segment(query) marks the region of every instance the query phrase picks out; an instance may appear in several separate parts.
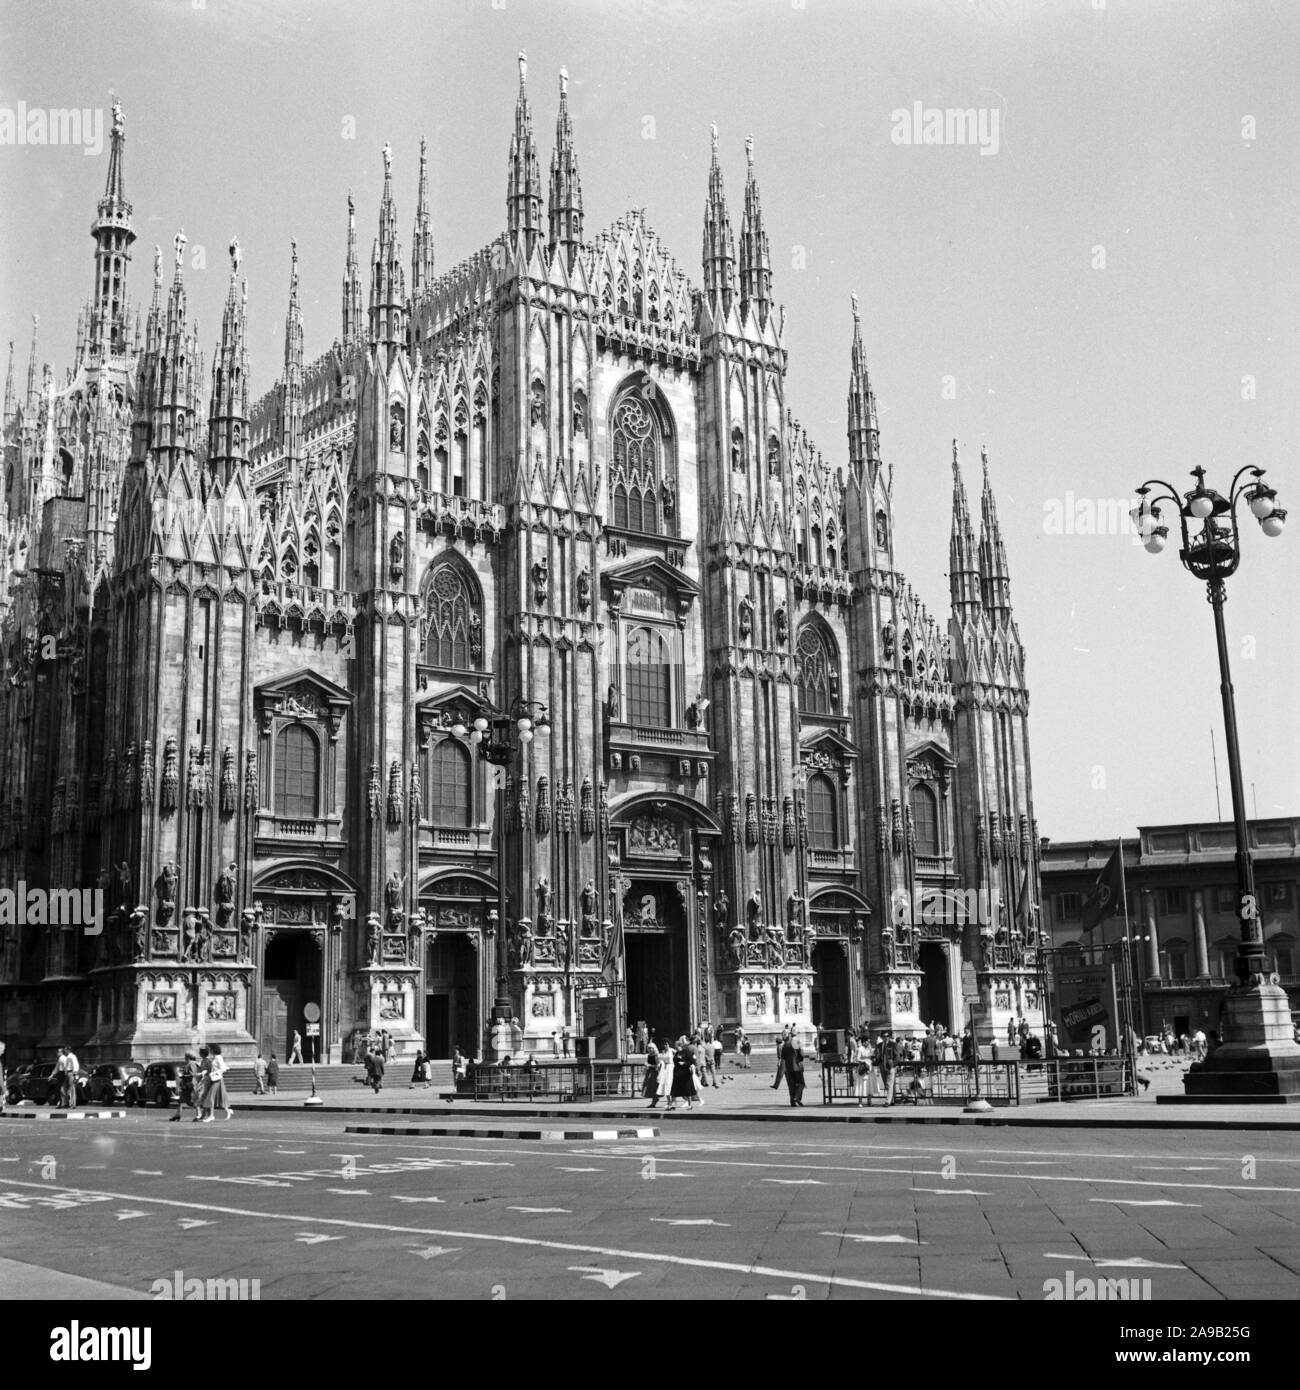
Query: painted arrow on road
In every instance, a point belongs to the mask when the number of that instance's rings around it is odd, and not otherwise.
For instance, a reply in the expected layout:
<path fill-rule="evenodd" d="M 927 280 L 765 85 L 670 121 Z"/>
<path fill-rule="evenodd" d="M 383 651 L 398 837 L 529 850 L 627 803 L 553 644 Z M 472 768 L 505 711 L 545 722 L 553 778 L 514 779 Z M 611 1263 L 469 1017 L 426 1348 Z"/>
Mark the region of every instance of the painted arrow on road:
<path fill-rule="evenodd" d="M 434 1245 L 420 1248 L 412 1247 L 409 1252 L 426 1260 L 448 1253 L 452 1253 L 460 1249 L 460 1247 L 443 1247 Z"/>
<path fill-rule="evenodd" d="M 372 1195 L 368 1190 L 353 1188 L 355 1187 L 346 1187 L 344 1188 L 332 1188 L 326 1189 L 327 1192 L 342 1195 L 364 1195 L 368 1196 Z"/>
<path fill-rule="evenodd" d="M 324 1242 L 341 1240 L 346 1237 L 333 1235 L 310 1233 L 301 1233 L 295 1237 L 297 1242 L 312 1245 Z"/>
<path fill-rule="evenodd" d="M 628 1273 L 594 1267 L 569 1267 L 571 1272 L 579 1272 L 584 1279 L 602 1283 L 606 1287 L 612 1289 L 622 1282 L 638 1277 L 638 1272 Z"/>
<path fill-rule="evenodd" d="M 592 1167 L 557 1167 L 556 1171 L 560 1171 L 570 1173 L 598 1173 L 604 1170 Z"/>
<path fill-rule="evenodd" d="M 145 1217 L 151 1214 L 147 1212 L 134 1210 L 128 1210 L 115 1213 L 118 1220 L 126 1220 Z"/>
<path fill-rule="evenodd" d="M 822 1231 L 821 1235 L 849 1240 L 864 1243 L 892 1243 L 923 1244 L 927 1243 L 900 1234 L 880 1235 L 861 1234 L 842 1232 Z"/>
<path fill-rule="evenodd" d="M 787 1180 L 785 1179 L 770 1179 L 763 1179 L 763 1182 L 784 1185 L 827 1185 L 820 1180 L 810 1179 Z"/>
<path fill-rule="evenodd" d="M 944 1195 L 967 1195 L 984 1196 L 993 1194 L 967 1189 L 945 1188 L 941 1189 L 913 1188 L 914 1192 Z"/>
<path fill-rule="evenodd" d="M 523 1213 L 532 1214 L 571 1214 L 570 1209 L 556 1208 L 553 1207 L 541 1208 L 522 1206 L 510 1206 L 506 1209 Z"/>
<path fill-rule="evenodd" d="M 651 1218 L 651 1223 L 667 1224 L 674 1226 L 704 1226 L 729 1227 L 729 1223 L 721 1223 L 710 1218 L 696 1219 Z"/>
<path fill-rule="evenodd" d="M 1043 1258 L 1066 1260 L 1077 1262 L 1081 1260 L 1099 1268 L 1112 1267 L 1121 1268 L 1184 1269 L 1184 1264 L 1153 1262 L 1140 1257 L 1118 1260 L 1099 1259 L 1077 1254 L 1047 1253 Z"/>
<path fill-rule="evenodd" d="M 1188 1207 L 1200 1209 L 1200 1204 L 1193 1204 L 1163 1199 L 1146 1200 L 1142 1199 L 1127 1199 L 1091 1198 L 1091 1202 L 1150 1207 Z"/>
<path fill-rule="evenodd" d="M 179 1218 L 178 1224 L 182 1230 L 187 1230 L 210 1225 L 215 1223 L 210 1221 L 193 1218 Z"/>

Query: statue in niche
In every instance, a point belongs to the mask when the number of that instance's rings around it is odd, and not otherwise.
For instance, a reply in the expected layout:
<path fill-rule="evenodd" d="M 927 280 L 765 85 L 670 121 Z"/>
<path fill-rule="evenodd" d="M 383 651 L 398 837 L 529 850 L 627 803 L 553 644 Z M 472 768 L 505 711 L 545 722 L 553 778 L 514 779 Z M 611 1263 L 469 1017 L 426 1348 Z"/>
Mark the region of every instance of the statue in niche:
<path fill-rule="evenodd" d="M 885 661 L 892 661 L 895 653 L 895 641 L 896 635 L 893 623 L 887 622 L 882 630 L 883 657 Z"/>
<path fill-rule="evenodd" d="M 367 919 L 367 952 L 368 964 L 372 966 L 378 965 L 380 961 L 381 941 L 381 921 L 378 914 L 372 912 Z"/>
<path fill-rule="evenodd" d="M 620 704 L 618 686 L 612 683 L 608 686 L 606 708 L 608 718 L 612 721 L 618 720 Z"/>
<path fill-rule="evenodd" d="M 715 925 L 721 927 L 725 925 L 729 917 L 729 899 L 725 889 L 720 889 L 713 903 L 713 912 Z"/>
<path fill-rule="evenodd" d="M 256 912 L 252 909 L 246 909 L 242 912 L 238 933 L 238 957 L 241 962 L 250 962 L 252 958 L 252 948 L 256 925 Z"/>
<path fill-rule="evenodd" d="M 591 574 L 589 568 L 585 567 L 577 575 L 577 599 L 579 610 L 584 612 L 589 609 L 591 601 Z"/>
<path fill-rule="evenodd" d="M 531 386 L 530 397 L 530 425 L 544 427 L 546 423 L 547 404 L 545 386 L 539 381 L 534 381 Z"/>
<path fill-rule="evenodd" d="M 543 877 L 538 882 L 536 889 L 538 904 L 538 917 L 539 927 L 543 922 L 550 923 L 550 886 L 547 878 Z"/>
<path fill-rule="evenodd" d="M 581 891 L 581 903 L 584 916 L 595 918 L 597 907 L 597 891 L 593 880 L 589 878 Z"/>
<path fill-rule="evenodd" d="M 786 607 L 782 604 L 777 607 L 774 613 L 774 627 L 777 643 L 785 644 L 788 636 L 788 619 Z"/>
<path fill-rule="evenodd" d="M 671 479 L 664 477 L 661 489 L 663 515 L 666 519 L 670 519 L 675 515 L 676 497 L 674 485 Z"/>
<path fill-rule="evenodd" d="M 888 525 L 886 516 L 883 509 L 875 513 L 875 535 L 877 547 L 884 549 L 888 549 Z"/>
<path fill-rule="evenodd" d="M 739 967 L 744 964 L 745 948 L 745 935 L 742 929 L 737 926 L 728 933 L 728 942 L 735 965 Z"/>
<path fill-rule="evenodd" d="M 219 876 L 214 887 L 214 896 L 217 903 L 217 924 L 224 927 L 231 917 L 235 898 L 238 866 L 233 860 Z"/>
<path fill-rule="evenodd" d="M 385 900 L 387 911 L 388 928 L 393 931 L 400 931 L 402 924 L 401 904 L 405 877 L 400 876 L 395 869 L 390 875 L 385 886 Z"/>
<path fill-rule="evenodd" d="M 548 590 L 549 570 L 548 562 L 543 558 L 534 563 L 531 569 L 531 574 L 534 586 L 534 595 L 536 604 L 540 606 L 546 603 Z"/>
<path fill-rule="evenodd" d="M 582 391 L 577 391 L 574 396 L 573 415 L 573 432 L 575 436 L 585 435 L 587 431 L 586 406 L 586 399 Z"/>
<path fill-rule="evenodd" d="M 519 966 L 528 966 L 533 963 L 534 951 L 534 938 L 527 920 L 520 920 L 515 930 L 515 952 Z"/>
<path fill-rule="evenodd" d="M 739 601 L 739 634 L 742 639 L 747 639 L 751 636 L 753 621 L 753 600 L 746 594 Z"/>
<path fill-rule="evenodd" d="M 157 927 L 164 927 L 169 924 L 175 914 L 178 882 L 178 867 L 174 861 L 167 861 L 162 867 L 155 881 L 155 891 L 157 900 L 156 923 Z"/>
<path fill-rule="evenodd" d="M 389 560 L 390 576 L 394 582 L 400 582 L 404 574 L 405 546 L 404 534 L 399 530 L 391 540 L 389 548 Z"/>
<path fill-rule="evenodd" d="M 774 966 L 778 966 L 784 963 L 785 947 L 784 935 L 781 928 L 775 924 L 769 924 L 766 928 L 765 932 L 768 960 Z"/>
<path fill-rule="evenodd" d="M 400 451 L 404 449 L 405 437 L 405 415 L 400 405 L 394 405 L 390 412 L 390 449 L 394 451 Z"/>
<path fill-rule="evenodd" d="M 148 948 L 148 909 L 142 905 L 136 908 L 130 917 L 129 924 L 133 934 L 134 960 L 138 961 L 146 959 Z"/>
<path fill-rule="evenodd" d="M 758 939 L 761 929 L 762 900 L 760 891 L 756 888 L 747 901 L 747 918 L 751 939 Z"/>
<path fill-rule="evenodd" d="M 421 949 L 425 924 L 425 914 L 422 908 L 411 914 L 408 923 L 407 958 L 409 966 L 419 966 Z"/>

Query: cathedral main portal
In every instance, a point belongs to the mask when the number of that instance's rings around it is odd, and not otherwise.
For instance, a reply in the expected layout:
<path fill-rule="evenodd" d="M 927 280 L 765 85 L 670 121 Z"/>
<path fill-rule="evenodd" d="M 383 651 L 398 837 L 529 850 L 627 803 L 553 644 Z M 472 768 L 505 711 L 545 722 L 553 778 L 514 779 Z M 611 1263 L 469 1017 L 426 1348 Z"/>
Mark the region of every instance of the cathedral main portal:
<path fill-rule="evenodd" d="M 674 1039 L 691 1028 L 686 922 L 679 897 L 671 883 L 635 880 L 624 900 L 625 944 L 625 977 L 627 984 L 627 1019 L 633 1028 L 645 1021 L 653 1037 Z"/>

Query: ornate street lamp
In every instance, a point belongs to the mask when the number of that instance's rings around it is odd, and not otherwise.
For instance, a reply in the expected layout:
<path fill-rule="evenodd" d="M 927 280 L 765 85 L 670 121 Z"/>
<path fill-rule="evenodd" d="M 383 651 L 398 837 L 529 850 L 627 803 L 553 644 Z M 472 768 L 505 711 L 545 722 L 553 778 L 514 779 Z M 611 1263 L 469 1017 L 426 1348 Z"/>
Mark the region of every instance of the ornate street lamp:
<path fill-rule="evenodd" d="M 1191 470 L 1197 486 L 1180 496 L 1169 483 L 1153 478 L 1137 489 L 1139 503 L 1132 513 L 1147 550 L 1156 555 L 1165 548 L 1170 529 L 1161 523 L 1161 503 L 1175 507 L 1183 541 L 1178 557 L 1191 575 L 1205 583 L 1214 615 L 1235 832 L 1240 938 L 1236 960 L 1237 982 L 1228 990 L 1220 1015 L 1221 1046 L 1202 1062 L 1192 1065 L 1185 1080 L 1186 1097 L 1203 1101 L 1252 1095 L 1300 1094 L 1300 1046 L 1294 1042 L 1287 995 L 1268 971 L 1250 853 L 1234 698 L 1223 615 L 1226 579 L 1235 572 L 1240 560 L 1239 505 L 1244 501 L 1267 537 L 1282 535 L 1287 513 L 1276 504 L 1276 492 L 1264 482 L 1264 469 L 1248 466 L 1237 471 L 1226 497 L 1206 486 L 1203 467 Z"/>
<path fill-rule="evenodd" d="M 497 767 L 508 768 L 539 733 L 549 733 L 550 724 L 545 703 L 515 697 L 506 712 L 484 701 L 478 713 L 467 723 L 468 715 L 458 717 L 451 727 L 452 734 L 478 749 L 480 757 Z M 499 778 L 495 793 L 494 836 L 497 864 L 498 902 L 496 911 L 488 915 L 496 920 L 496 997 L 492 1015 L 493 1031 L 510 1026 L 514 1016 L 509 986 L 509 968 L 506 939 L 505 841 L 504 788 Z"/>

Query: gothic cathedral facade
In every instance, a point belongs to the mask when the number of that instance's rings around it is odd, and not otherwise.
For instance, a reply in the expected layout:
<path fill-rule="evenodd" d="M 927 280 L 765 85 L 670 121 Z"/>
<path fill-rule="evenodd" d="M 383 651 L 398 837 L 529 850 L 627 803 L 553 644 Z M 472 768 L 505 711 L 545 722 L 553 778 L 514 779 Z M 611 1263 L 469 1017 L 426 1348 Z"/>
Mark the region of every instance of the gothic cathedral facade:
<path fill-rule="evenodd" d="M 240 1058 L 318 1035 L 323 1058 L 346 1059 L 358 1034 L 385 1027 L 403 1049 L 556 1052 L 566 1031 L 620 1050 L 626 1025 L 674 1036 L 707 1018 L 764 1041 L 789 1024 L 921 1031 L 930 1023 L 1002 1037 L 1019 1015 L 1039 1026 L 1039 844 L 1032 805 L 1025 672 L 986 457 L 977 540 L 954 445 L 949 621 L 941 626 L 904 580 L 856 298 L 852 308 L 846 462 L 828 462 L 787 407 L 787 360 L 751 146 L 737 243 L 714 136 L 697 288 L 637 210 L 589 237 L 563 75 L 549 182 L 540 173 L 522 55 L 502 236 L 447 272 L 435 275 L 424 145 L 407 281 L 389 151 L 367 286 L 350 194 L 340 336 L 322 357 L 307 362 L 293 247 L 282 379 L 259 400 L 251 397 L 238 243 L 210 375 L 186 304 L 182 234 L 169 278 L 156 251 L 152 305 L 131 324 L 125 283 L 134 234 L 124 181 L 125 121 L 115 106 L 107 187 L 94 224 L 95 280 L 63 385 L 32 356 L 23 396 L 6 381 L 0 606 L 0 866 L 14 903 L 0 906 L 0 1035 L 43 1056 L 66 1038 L 88 1057 L 172 1058 L 199 1037 Z M 100 890 L 102 931 L 57 909 L 67 889 Z"/>

